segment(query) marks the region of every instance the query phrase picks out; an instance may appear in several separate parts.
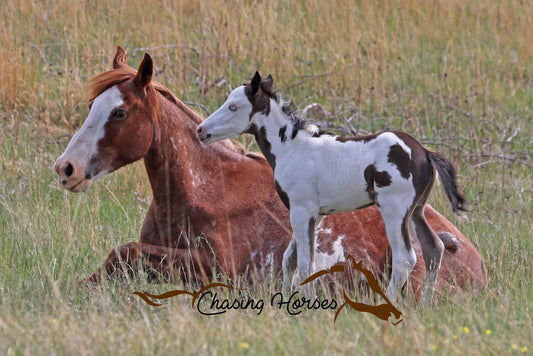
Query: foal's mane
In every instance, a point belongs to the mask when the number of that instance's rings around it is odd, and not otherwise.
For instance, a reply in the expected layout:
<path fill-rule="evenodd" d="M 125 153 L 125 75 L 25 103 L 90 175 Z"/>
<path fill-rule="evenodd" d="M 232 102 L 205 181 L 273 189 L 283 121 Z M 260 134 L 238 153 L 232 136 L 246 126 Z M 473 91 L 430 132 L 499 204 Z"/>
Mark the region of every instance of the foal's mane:
<path fill-rule="evenodd" d="M 297 115 L 296 110 L 293 106 L 293 104 L 292 100 L 288 101 L 283 101 L 280 97 L 282 111 L 290 120 L 294 125 L 295 130 L 300 130 L 305 129 L 306 126 L 308 126 L 308 120 L 303 117 L 299 115 Z"/>
<path fill-rule="evenodd" d="M 266 96 L 270 99 L 272 99 L 281 106 L 283 112 L 290 120 L 294 125 L 295 130 L 301 130 L 305 128 L 308 124 L 307 120 L 296 113 L 297 110 L 294 108 L 292 100 L 286 101 L 279 95 L 277 90 L 272 83 L 267 81 L 263 80 L 260 84 L 262 95 Z M 251 82 L 245 85 L 245 91 L 251 91 Z"/>

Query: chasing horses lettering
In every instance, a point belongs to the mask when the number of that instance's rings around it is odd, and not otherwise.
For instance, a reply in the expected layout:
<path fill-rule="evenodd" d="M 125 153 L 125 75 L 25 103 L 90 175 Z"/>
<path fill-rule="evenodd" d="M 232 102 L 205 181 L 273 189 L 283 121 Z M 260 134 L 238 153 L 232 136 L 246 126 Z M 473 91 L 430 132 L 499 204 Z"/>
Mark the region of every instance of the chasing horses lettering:
<path fill-rule="evenodd" d="M 342 310 L 346 305 L 359 312 L 364 312 L 372 314 L 382 320 L 387 321 L 393 316 L 397 321 L 392 324 L 397 325 L 403 321 L 402 314 L 390 301 L 382 290 L 373 274 L 370 270 L 363 268 L 361 261 L 356 262 L 352 256 L 347 256 L 348 264 L 344 265 L 335 265 L 328 269 L 318 271 L 302 282 L 301 286 L 307 284 L 323 276 L 340 272 L 345 272 L 346 266 L 350 265 L 353 270 L 363 273 L 371 290 L 379 295 L 386 302 L 375 306 L 353 301 L 348 295 L 344 288 L 342 292 L 344 303 L 339 306 L 335 299 L 319 299 L 318 297 L 310 298 L 298 295 L 297 291 L 293 293 L 287 298 L 280 292 L 275 293 L 270 299 L 270 305 L 286 312 L 294 316 L 301 314 L 304 310 L 333 310 L 337 309 L 334 318 L 334 324 Z M 220 315 L 232 310 L 248 310 L 255 311 L 258 316 L 262 314 L 266 302 L 262 299 L 255 300 L 249 296 L 234 297 L 233 299 L 219 298 L 217 292 L 210 291 L 212 288 L 221 287 L 228 289 L 241 290 L 226 284 L 220 283 L 212 283 L 195 292 L 190 292 L 183 290 L 176 290 L 157 295 L 138 291 L 131 293 L 138 296 L 148 304 L 152 306 L 161 306 L 162 304 L 153 302 L 150 298 L 161 300 L 183 295 L 192 295 L 191 307 L 196 309 L 201 315 Z"/>

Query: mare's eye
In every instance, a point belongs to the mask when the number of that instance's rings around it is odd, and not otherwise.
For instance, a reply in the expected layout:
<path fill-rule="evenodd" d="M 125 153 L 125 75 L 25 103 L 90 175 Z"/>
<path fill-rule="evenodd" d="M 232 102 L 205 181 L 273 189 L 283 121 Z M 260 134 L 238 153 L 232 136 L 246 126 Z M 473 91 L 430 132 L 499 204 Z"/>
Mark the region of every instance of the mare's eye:
<path fill-rule="evenodd" d="M 235 112 L 237 109 L 238 108 L 234 105 L 230 105 L 229 108 L 230 111 Z"/>
<path fill-rule="evenodd" d="M 126 110 L 121 108 L 117 108 L 113 109 L 110 115 L 110 118 L 114 120 L 122 120 L 126 118 L 127 114 Z"/>

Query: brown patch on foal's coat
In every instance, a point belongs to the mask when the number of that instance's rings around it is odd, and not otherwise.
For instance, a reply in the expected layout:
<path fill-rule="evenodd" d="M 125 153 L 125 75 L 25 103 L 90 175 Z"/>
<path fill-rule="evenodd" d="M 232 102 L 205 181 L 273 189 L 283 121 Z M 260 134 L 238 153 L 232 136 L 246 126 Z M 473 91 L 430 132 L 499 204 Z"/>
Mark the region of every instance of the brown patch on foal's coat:
<path fill-rule="evenodd" d="M 377 204 L 376 197 L 376 193 L 374 189 L 374 183 L 378 187 L 382 187 L 389 186 L 392 182 L 391 177 L 389 173 L 385 171 L 381 172 L 377 171 L 377 170 L 373 164 L 367 166 L 364 172 L 364 177 L 367 184 L 366 190 L 370 198 L 373 202 Z"/>
<path fill-rule="evenodd" d="M 287 127 L 287 126 L 286 124 L 285 126 L 281 127 L 279 131 L 279 136 L 282 143 L 285 143 L 287 139 L 286 133 Z"/>
<path fill-rule="evenodd" d="M 290 201 L 288 196 L 286 192 L 282 189 L 277 180 L 275 180 L 275 188 L 281 200 L 285 206 L 286 208 L 290 210 Z"/>
<path fill-rule="evenodd" d="M 398 170 L 403 178 L 408 179 L 410 175 L 411 171 L 411 161 L 408 153 L 402 148 L 400 144 L 396 144 L 391 146 L 389 151 L 388 158 L 388 162 L 395 164 Z"/>
<path fill-rule="evenodd" d="M 311 264 L 314 261 L 315 253 L 314 254 L 315 248 L 315 234 L 316 220 L 313 216 L 309 219 L 308 226 L 308 236 L 311 260 Z"/>
<path fill-rule="evenodd" d="M 246 132 L 254 135 L 257 143 L 261 150 L 264 156 L 267 160 L 273 170 L 276 165 L 276 159 L 275 155 L 271 151 L 271 144 L 267 137 L 266 132 L 266 128 L 262 127 L 258 129 L 257 125 L 252 124 Z"/>
<path fill-rule="evenodd" d="M 381 134 L 370 134 L 372 135 L 367 135 L 351 137 L 339 136 L 336 137 L 336 141 L 344 143 L 349 142 L 362 142 L 366 143 L 373 140 L 374 139 Z"/>

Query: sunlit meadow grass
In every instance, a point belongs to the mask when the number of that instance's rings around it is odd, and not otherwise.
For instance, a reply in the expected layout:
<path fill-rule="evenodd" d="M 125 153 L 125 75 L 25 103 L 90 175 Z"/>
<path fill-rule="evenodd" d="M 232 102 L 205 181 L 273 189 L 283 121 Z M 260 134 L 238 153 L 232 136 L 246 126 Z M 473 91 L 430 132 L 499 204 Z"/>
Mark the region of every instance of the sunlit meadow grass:
<path fill-rule="evenodd" d="M 216 354 L 405 354 L 414 353 L 529 354 L 533 349 L 532 225 L 533 79 L 533 5 L 526 1 L 333 1 L 163 1 L 151 4 L 141 1 L 5 1 L 0 10 L 0 354 Z M 317 101 L 328 113 L 316 119 L 327 122 L 364 131 L 399 129 L 412 133 L 429 147 L 449 155 L 456 165 L 472 209 L 466 220 L 454 217 L 440 188 L 435 189 L 429 201 L 461 229 L 478 247 L 490 273 L 491 285 L 478 296 L 460 295 L 447 297 L 434 307 L 418 311 L 408 304 L 400 306 L 405 321 L 396 327 L 370 316 L 343 309 L 335 326 L 332 312 L 309 312 L 297 317 L 267 306 L 261 316 L 249 311 L 234 311 L 217 317 L 206 317 L 191 309 L 189 299 L 180 296 L 154 309 L 129 293 L 143 289 L 156 294 L 177 287 L 170 284 L 149 285 L 141 275 L 129 281 L 112 281 L 92 291 L 78 286 L 76 282 L 96 269 L 115 245 L 137 240 L 151 194 L 142 163 L 131 165 L 95 183 L 87 194 L 75 195 L 59 189 L 52 167 L 55 158 L 65 149 L 69 134 L 81 125 L 87 113 L 84 88 L 87 78 L 109 68 L 116 44 L 127 48 L 131 65 L 137 66 L 146 47 L 153 56 L 157 71 L 155 79 L 165 84 L 182 100 L 205 105 L 210 112 L 222 102 L 230 87 L 239 85 L 257 70 L 272 74 L 282 94 L 301 108 Z M 253 297 L 268 299 L 280 281 L 267 281 L 252 287 Z"/>

